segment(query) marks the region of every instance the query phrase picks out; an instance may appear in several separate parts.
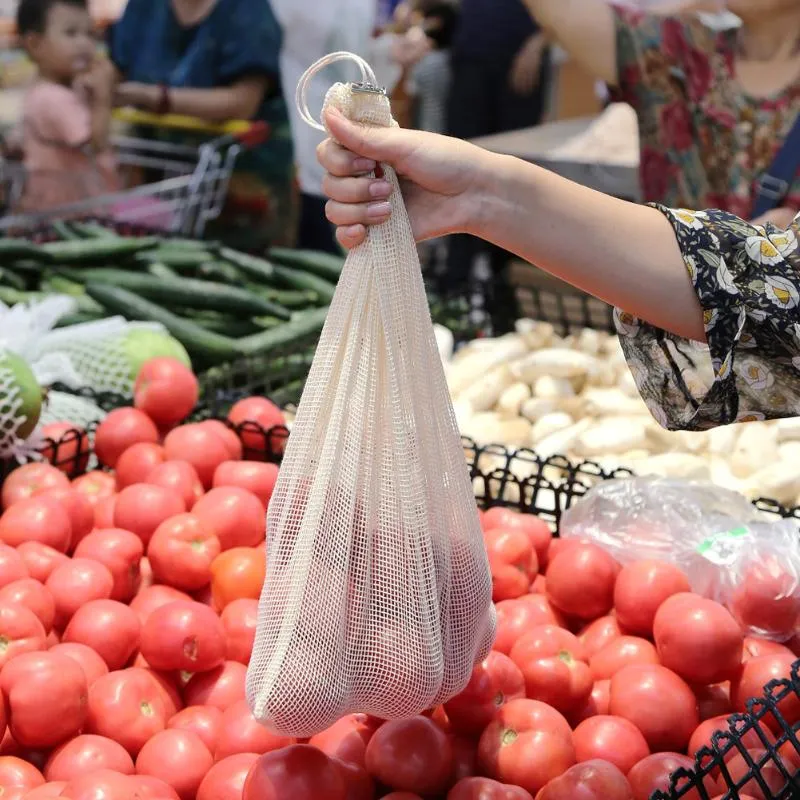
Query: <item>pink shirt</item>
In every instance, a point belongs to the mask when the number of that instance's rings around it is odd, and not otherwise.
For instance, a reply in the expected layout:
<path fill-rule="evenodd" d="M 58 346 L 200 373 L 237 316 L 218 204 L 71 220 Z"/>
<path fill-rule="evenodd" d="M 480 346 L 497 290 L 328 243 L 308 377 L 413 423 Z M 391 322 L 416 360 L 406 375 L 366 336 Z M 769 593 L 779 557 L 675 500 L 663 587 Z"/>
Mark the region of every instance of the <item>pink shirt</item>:
<path fill-rule="evenodd" d="M 110 149 L 98 154 L 90 151 L 91 127 L 91 114 L 88 105 L 70 88 L 45 80 L 40 80 L 27 92 L 23 106 L 23 159 L 26 172 L 25 190 L 20 204 L 23 210 L 41 210 L 86 199 L 118 190 L 115 157 Z"/>

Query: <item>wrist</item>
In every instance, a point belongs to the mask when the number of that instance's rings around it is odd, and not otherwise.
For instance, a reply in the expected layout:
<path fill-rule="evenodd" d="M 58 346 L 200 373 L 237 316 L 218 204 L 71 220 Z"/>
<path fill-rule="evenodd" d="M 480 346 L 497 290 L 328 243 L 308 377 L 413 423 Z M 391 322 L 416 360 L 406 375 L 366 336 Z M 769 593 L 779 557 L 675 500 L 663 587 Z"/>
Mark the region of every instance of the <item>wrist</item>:
<path fill-rule="evenodd" d="M 508 188 L 514 177 L 514 171 L 519 169 L 519 162 L 515 159 L 481 149 L 472 193 L 472 200 L 469 204 L 469 217 L 465 222 L 465 232 L 492 241 L 492 232 L 496 233 L 499 227 L 508 220 L 509 211 Z"/>

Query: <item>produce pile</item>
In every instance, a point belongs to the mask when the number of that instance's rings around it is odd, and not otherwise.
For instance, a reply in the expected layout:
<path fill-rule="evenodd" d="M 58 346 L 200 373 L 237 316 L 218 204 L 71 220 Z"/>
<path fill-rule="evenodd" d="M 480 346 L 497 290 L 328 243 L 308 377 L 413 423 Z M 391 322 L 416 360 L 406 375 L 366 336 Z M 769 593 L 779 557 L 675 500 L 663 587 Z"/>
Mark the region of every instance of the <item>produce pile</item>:
<path fill-rule="evenodd" d="M 560 338 L 549 323 L 520 319 L 514 333 L 492 339 L 477 339 L 458 350 L 445 367 L 460 431 L 480 445 L 501 444 L 513 450 L 529 448 L 544 459 L 562 453 L 575 461 L 592 460 L 608 471 L 628 467 L 637 474 L 708 480 L 754 499 L 767 496 L 790 508 L 800 504 L 800 473 L 795 469 L 800 451 L 800 421 L 792 419 L 728 426 L 704 432 L 672 432 L 664 430 L 652 417 L 637 390 L 616 336 L 589 329 Z M 483 470 L 506 466 L 507 457 L 484 454 L 478 466 Z M 522 458 L 512 461 L 520 479 L 528 478 L 537 465 Z M 545 474 L 558 478 L 554 468 Z"/>
<path fill-rule="evenodd" d="M 76 312 L 59 320 L 61 327 L 118 315 L 127 319 L 158 322 L 186 348 L 196 366 L 205 366 L 269 352 L 305 337 L 313 337 L 321 330 L 344 260 L 321 253 L 308 253 L 285 249 L 272 249 L 269 261 L 208 242 L 152 236 L 126 237 L 95 223 L 60 222 L 53 226 L 63 238 L 42 244 L 20 239 L 0 239 L 0 300 L 10 306 L 55 294 L 65 294 L 76 298 Z"/>
<path fill-rule="evenodd" d="M 603 548 L 577 539 L 555 539 L 544 521 L 500 507 L 480 513 L 499 619 L 494 650 L 474 671 L 468 686 L 449 702 L 412 719 L 388 722 L 354 713 L 307 741 L 278 737 L 256 723 L 245 701 L 245 679 L 264 574 L 265 516 L 279 467 L 241 456 L 259 451 L 255 430 L 275 430 L 280 450 L 285 432 L 281 410 L 263 397 L 248 397 L 233 406 L 227 419 L 184 423 L 198 396 L 198 379 L 176 358 L 147 361 L 137 379 L 132 406 L 113 410 L 95 430 L 94 450 L 104 468 L 70 479 L 51 464 L 31 463 L 14 470 L 2 486 L 0 525 L 0 725 L 0 787 L 4 800 L 38 800 L 56 796 L 76 800 L 319 800 L 568 800 L 645 800 L 657 789 L 668 790 L 670 773 L 695 764 L 691 755 L 717 731 L 773 678 L 788 677 L 798 647 L 746 635 L 727 608 L 690 592 L 687 577 L 675 566 L 652 560 L 619 566 Z M 762 757 L 782 729 L 776 719 L 764 718 L 724 760 L 733 781 L 748 775 L 749 759 Z M 740 798 L 763 798 L 786 780 L 772 761 L 740 789 Z M 799 615 L 756 585 L 746 591 L 749 611 L 761 617 Z M 89 455 L 85 436 L 61 441 L 85 470 Z M 728 784 L 718 768 L 703 779 L 709 797 L 722 797 Z M 800 722 L 800 698 L 792 694 L 778 706 L 788 725 Z M 790 744 L 780 744 L 781 763 L 793 773 L 800 767 L 800 756 Z"/>

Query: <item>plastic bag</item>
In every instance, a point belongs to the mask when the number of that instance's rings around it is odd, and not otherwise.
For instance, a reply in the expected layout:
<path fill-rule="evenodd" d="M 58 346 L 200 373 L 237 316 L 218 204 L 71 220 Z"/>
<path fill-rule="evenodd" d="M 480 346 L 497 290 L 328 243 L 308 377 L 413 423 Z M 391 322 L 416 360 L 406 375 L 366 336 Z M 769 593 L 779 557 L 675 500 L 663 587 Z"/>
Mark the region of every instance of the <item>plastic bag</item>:
<path fill-rule="evenodd" d="M 290 736 L 311 736 L 349 712 L 362 712 L 389 719 L 414 715 L 457 694 L 467 683 L 475 663 L 485 658 L 493 641 L 495 624 L 489 569 L 470 481 L 429 313 L 415 244 L 394 171 L 383 168 L 393 187 L 391 220 L 370 230 L 365 242 L 348 255 L 317 349 L 284 456 L 267 519 L 267 571 L 259 607 L 257 632 L 247 676 L 247 696 L 255 718 L 274 731 Z M 393 125 L 387 98 L 377 91 L 354 91 L 352 85 L 335 84 L 325 100 L 359 123 Z M 369 84 L 375 79 L 365 62 L 346 53 L 334 56 L 355 58 Z M 305 81 L 328 62 L 327 58 L 308 70 Z"/>
<path fill-rule="evenodd" d="M 598 544 L 622 564 L 644 559 L 668 561 L 684 570 L 694 591 L 725 605 L 749 633 L 781 641 L 791 639 L 800 622 L 800 539 L 796 522 L 789 520 L 773 521 L 760 512 L 743 496 L 706 482 L 641 477 L 603 481 L 563 514 L 560 529 L 561 537 L 588 540 Z"/>

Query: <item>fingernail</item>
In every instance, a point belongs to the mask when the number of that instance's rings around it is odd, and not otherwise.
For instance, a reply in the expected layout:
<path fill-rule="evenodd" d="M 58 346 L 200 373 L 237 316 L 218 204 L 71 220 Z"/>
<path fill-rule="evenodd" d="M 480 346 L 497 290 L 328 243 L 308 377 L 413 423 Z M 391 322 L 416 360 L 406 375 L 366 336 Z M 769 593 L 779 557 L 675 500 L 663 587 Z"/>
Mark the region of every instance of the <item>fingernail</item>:
<path fill-rule="evenodd" d="M 376 203 L 372 203 L 368 205 L 367 210 L 368 216 L 373 219 L 377 219 L 389 216 L 391 212 L 391 204 L 388 202 L 378 202 Z"/>
<path fill-rule="evenodd" d="M 375 161 L 373 160 L 362 158 L 358 158 L 353 162 L 354 169 L 360 172 L 369 172 L 375 169 L 377 165 Z"/>
<path fill-rule="evenodd" d="M 391 185 L 386 181 L 377 180 L 371 183 L 369 187 L 369 193 L 371 197 L 378 199 L 388 198 L 391 193 Z"/>

